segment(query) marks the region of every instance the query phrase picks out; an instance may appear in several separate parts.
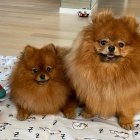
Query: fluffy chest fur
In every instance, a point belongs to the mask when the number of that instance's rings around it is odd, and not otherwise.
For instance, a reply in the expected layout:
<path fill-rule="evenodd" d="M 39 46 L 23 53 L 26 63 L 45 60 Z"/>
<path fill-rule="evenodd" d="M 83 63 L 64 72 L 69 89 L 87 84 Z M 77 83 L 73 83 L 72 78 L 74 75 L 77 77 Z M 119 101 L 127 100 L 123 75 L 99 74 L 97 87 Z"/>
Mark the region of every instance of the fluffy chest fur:
<path fill-rule="evenodd" d="M 25 89 L 23 85 L 22 86 L 14 87 L 13 88 L 12 90 L 14 94 L 11 95 L 11 96 L 15 103 L 20 105 L 24 108 L 28 110 L 33 113 L 38 114 L 45 114 L 58 113 L 60 109 L 64 106 L 67 96 L 67 90 L 63 85 L 55 83 L 55 85 L 53 82 L 53 85 L 39 85 L 32 83 L 32 84 L 30 83 L 29 85 L 25 85 L 26 87 Z M 53 87 L 54 85 L 55 89 L 51 87 Z M 15 91 L 14 89 L 15 88 Z"/>
<path fill-rule="evenodd" d="M 92 62 L 96 65 L 89 64 L 91 65 L 85 63 L 85 65 L 78 63 L 74 66 L 70 68 L 69 72 L 71 75 L 73 74 L 72 78 L 74 86 L 77 91 L 77 95 L 80 99 L 82 103 L 83 102 L 89 106 L 89 107 L 95 111 L 95 114 L 99 114 L 104 117 L 115 115 L 116 112 L 123 106 L 127 106 L 130 102 L 132 99 L 135 103 L 135 99 L 136 101 L 140 95 L 139 90 L 140 92 L 140 75 L 138 71 L 136 70 L 131 69 L 131 67 L 125 67 L 125 65 L 112 64 L 102 63 Z M 76 71 L 76 73 L 74 72 L 72 71 Z M 133 106 L 133 102 L 131 105 Z"/>

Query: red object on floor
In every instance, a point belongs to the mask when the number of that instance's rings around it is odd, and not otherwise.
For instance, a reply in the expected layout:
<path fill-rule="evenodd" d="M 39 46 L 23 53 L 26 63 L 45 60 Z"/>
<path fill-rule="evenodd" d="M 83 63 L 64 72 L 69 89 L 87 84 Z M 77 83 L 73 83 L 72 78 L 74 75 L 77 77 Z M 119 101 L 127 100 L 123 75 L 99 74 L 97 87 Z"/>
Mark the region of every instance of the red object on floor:
<path fill-rule="evenodd" d="M 90 14 L 85 11 L 83 13 L 82 11 L 78 11 L 78 16 L 81 17 L 88 17 L 89 15 Z"/>

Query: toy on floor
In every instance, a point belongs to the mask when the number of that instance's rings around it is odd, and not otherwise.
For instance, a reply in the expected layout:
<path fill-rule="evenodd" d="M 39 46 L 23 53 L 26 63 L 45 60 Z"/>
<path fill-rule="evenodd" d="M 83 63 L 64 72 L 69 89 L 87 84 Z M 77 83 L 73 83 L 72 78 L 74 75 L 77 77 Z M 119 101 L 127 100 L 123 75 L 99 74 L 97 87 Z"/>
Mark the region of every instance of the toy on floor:
<path fill-rule="evenodd" d="M 88 17 L 89 15 L 90 14 L 86 12 L 88 11 L 78 11 L 78 16 L 81 17 Z"/>
<path fill-rule="evenodd" d="M 0 85 L 0 99 L 1 99 L 6 96 L 6 92 L 4 88 Z"/>

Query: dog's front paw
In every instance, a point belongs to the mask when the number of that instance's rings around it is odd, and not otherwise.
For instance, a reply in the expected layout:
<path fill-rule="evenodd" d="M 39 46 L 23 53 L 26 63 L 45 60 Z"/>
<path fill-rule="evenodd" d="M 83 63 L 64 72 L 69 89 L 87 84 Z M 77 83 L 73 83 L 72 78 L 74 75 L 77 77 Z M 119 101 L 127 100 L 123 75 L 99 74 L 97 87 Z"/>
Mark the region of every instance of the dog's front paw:
<path fill-rule="evenodd" d="M 128 130 L 133 130 L 134 128 L 134 127 L 133 123 L 129 123 L 125 124 L 126 123 L 121 123 L 120 126 L 125 129 Z"/>
<path fill-rule="evenodd" d="M 86 111 L 85 109 L 83 112 L 82 110 L 81 116 L 84 118 L 89 118 L 94 117 L 94 114 L 91 113 Z"/>
<path fill-rule="evenodd" d="M 24 112 L 20 111 L 17 113 L 17 114 L 16 118 L 21 121 L 23 121 L 27 119 L 27 118 L 31 115 L 27 113 L 23 111 Z"/>
<path fill-rule="evenodd" d="M 134 128 L 133 120 L 129 118 L 120 118 L 119 121 L 120 126 L 125 129 L 128 130 L 133 130 Z"/>
<path fill-rule="evenodd" d="M 63 114 L 64 114 L 66 118 L 72 119 L 76 118 L 76 113 L 74 109 L 68 108 L 70 109 L 64 110 L 63 109 Z"/>
<path fill-rule="evenodd" d="M 64 114 L 66 118 L 72 119 L 76 118 L 76 113 L 74 112 L 65 112 Z"/>

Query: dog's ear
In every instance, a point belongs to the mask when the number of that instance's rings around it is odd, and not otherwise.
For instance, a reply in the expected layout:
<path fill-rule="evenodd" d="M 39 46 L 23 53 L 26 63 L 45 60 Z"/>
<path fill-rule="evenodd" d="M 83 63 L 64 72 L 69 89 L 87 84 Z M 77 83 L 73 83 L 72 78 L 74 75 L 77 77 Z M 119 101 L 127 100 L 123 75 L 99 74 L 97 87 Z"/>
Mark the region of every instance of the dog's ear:
<path fill-rule="evenodd" d="M 54 44 L 52 43 L 51 43 L 44 47 L 45 51 L 48 52 L 53 53 L 55 56 L 57 54 L 57 50 Z"/>
<path fill-rule="evenodd" d="M 138 29 L 139 25 L 136 20 L 133 16 L 124 16 L 122 17 L 121 18 L 122 22 L 132 31 L 136 31 Z"/>
<path fill-rule="evenodd" d="M 103 11 L 98 13 L 94 13 L 96 14 L 91 16 L 93 24 L 97 24 L 96 23 L 99 25 L 100 23 L 100 25 L 108 23 L 113 19 L 113 12 L 112 14 L 111 10 L 105 10 Z"/>
<path fill-rule="evenodd" d="M 27 45 L 24 50 L 24 55 L 27 56 L 31 55 L 34 51 L 35 49 L 33 46 Z"/>
<path fill-rule="evenodd" d="M 35 49 L 36 48 L 29 45 L 28 45 L 26 46 L 25 46 L 24 50 L 21 54 L 20 59 L 23 59 L 24 58 L 32 55 Z"/>

